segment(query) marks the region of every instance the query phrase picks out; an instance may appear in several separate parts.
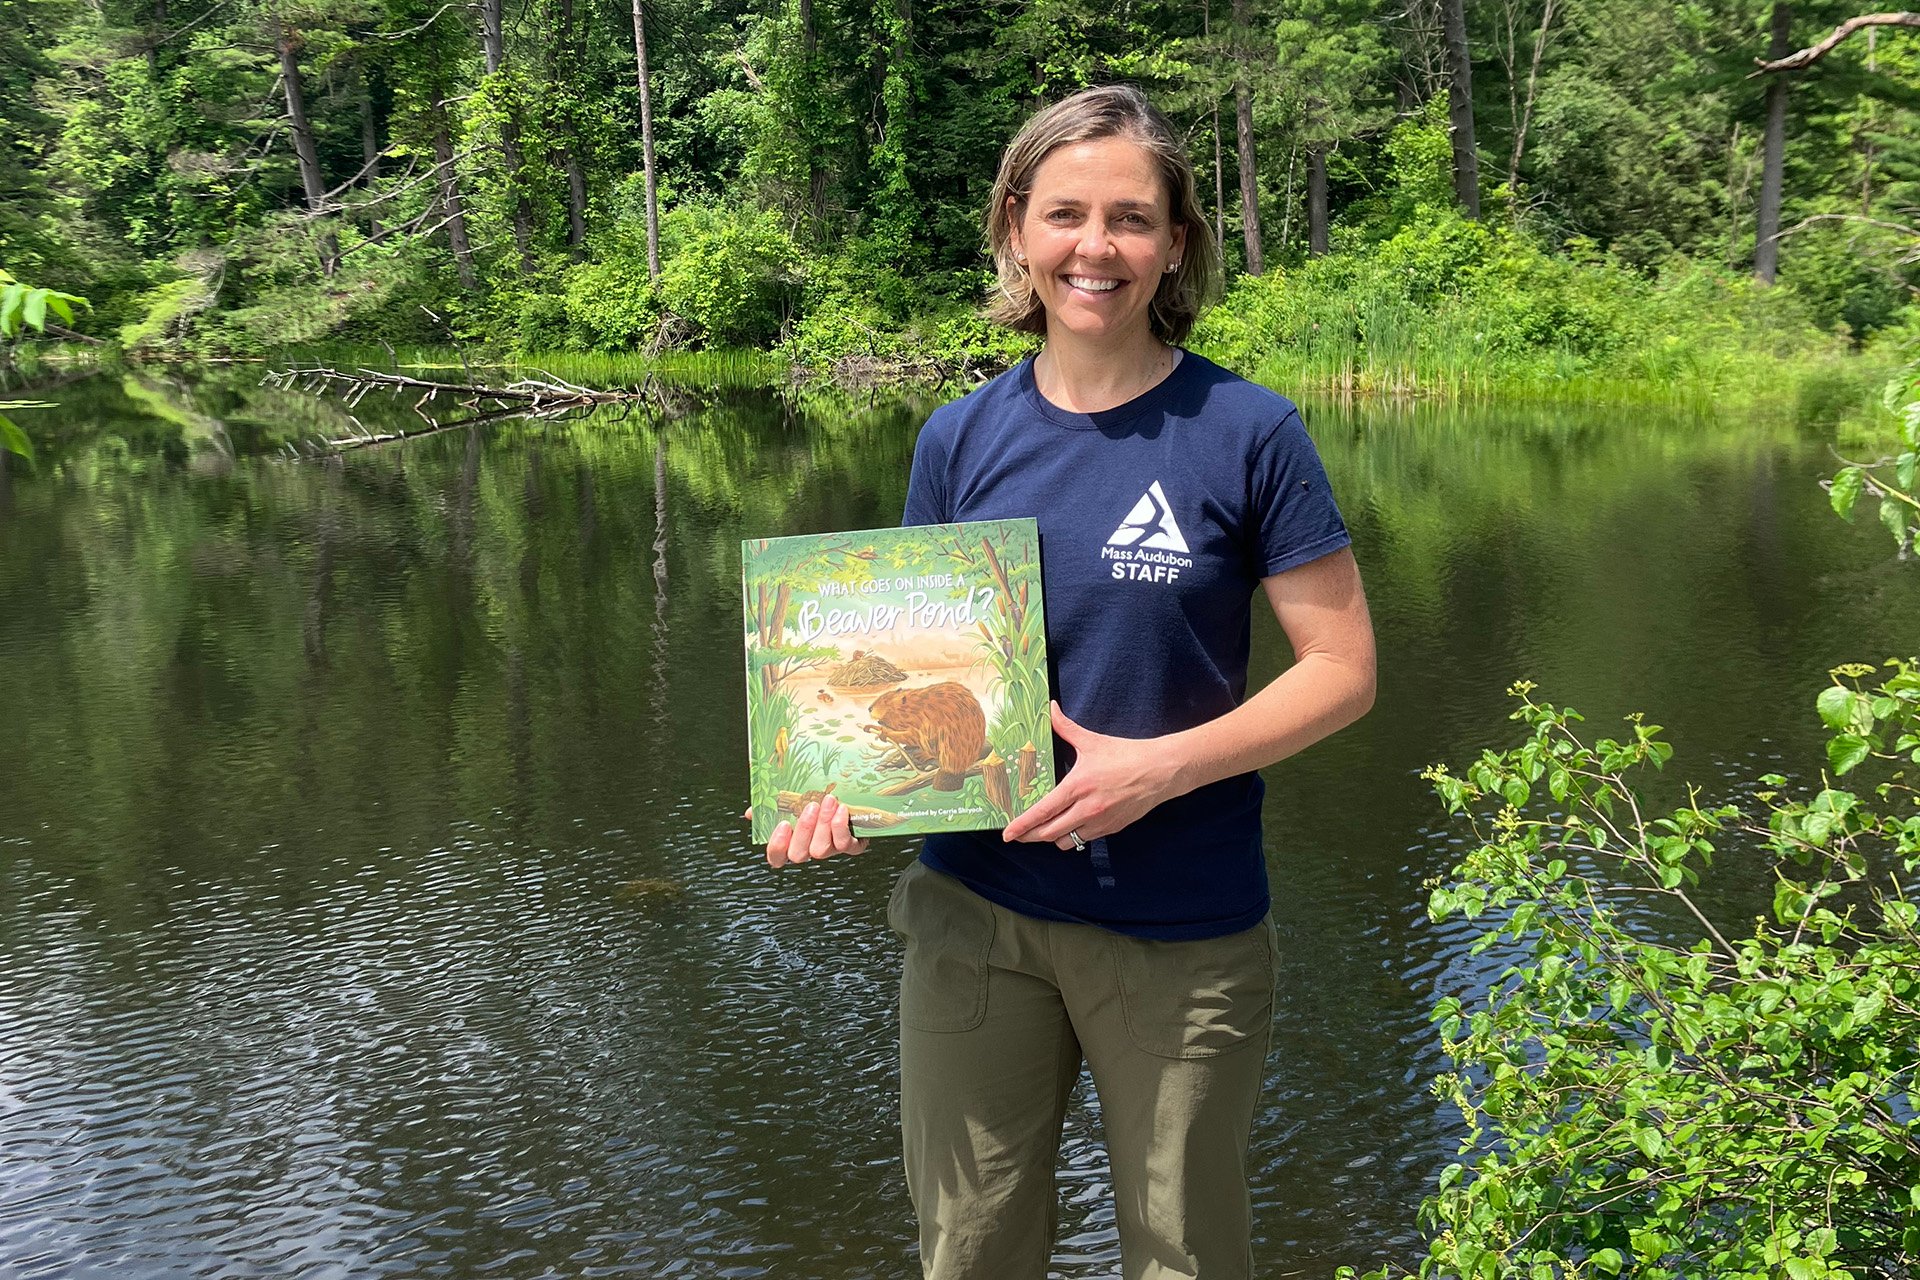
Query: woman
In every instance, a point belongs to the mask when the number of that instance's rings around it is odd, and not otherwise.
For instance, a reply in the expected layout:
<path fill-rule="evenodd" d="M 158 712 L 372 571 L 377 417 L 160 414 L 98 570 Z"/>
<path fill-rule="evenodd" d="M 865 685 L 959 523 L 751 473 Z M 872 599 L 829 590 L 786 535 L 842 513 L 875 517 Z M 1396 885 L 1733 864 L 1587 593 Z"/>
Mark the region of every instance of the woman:
<path fill-rule="evenodd" d="M 1061 777 L 1057 788 L 1000 832 L 932 836 L 895 887 L 889 920 L 907 942 L 901 1001 L 902 1122 L 907 1171 L 927 1277 L 1020 1280 L 1045 1276 L 1056 1218 L 1054 1172 L 1066 1103 L 1084 1060 L 1101 1099 L 1127 1280 L 1246 1277 L 1251 1271 L 1247 1151 L 1272 1023 L 1274 952 L 1256 770 L 1301 750 L 1364 714 L 1375 692 L 1372 631 L 1347 533 L 1294 405 L 1180 348 L 1220 270 L 1181 138 L 1135 89 L 1086 90 L 1036 114 L 1004 153 L 986 221 L 1001 288 L 994 318 L 1045 337 L 1038 355 L 930 417 L 917 443 L 905 524 L 1032 516 L 1039 521 Z M 767 855 L 775 867 L 865 850 L 831 795 L 774 832 Z M 1251 600 L 1258 586 L 1296 652 L 1290 670 L 1245 698 Z"/>

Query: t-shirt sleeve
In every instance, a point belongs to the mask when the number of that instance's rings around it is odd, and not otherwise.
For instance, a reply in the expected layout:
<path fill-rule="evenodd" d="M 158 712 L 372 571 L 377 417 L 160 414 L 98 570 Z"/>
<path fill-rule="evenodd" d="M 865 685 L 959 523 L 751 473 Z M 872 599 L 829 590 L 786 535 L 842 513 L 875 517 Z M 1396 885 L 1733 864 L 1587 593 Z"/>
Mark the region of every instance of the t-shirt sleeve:
<path fill-rule="evenodd" d="M 1265 578 L 1319 558 L 1349 545 L 1352 540 L 1333 496 L 1324 467 L 1297 410 L 1292 408 L 1260 445 L 1251 468 L 1249 500 L 1249 526 L 1253 534 L 1250 558 L 1256 577 Z"/>
<path fill-rule="evenodd" d="M 907 495 L 901 523 L 905 527 L 951 523 L 947 490 L 948 446 L 943 414 L 937 410 L 920 430 L 911 465 Z"/>

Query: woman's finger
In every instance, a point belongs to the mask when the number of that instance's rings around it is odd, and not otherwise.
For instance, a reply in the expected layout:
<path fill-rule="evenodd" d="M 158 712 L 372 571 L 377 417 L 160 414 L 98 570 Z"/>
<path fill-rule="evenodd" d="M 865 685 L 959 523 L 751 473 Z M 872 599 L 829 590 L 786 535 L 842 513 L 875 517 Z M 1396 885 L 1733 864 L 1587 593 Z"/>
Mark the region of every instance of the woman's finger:
<path fill-rule="evenodd" d="M 843 812 L 843 807 L 833 795 L 827 794 L 820 802 L 810 847 L 811 857 L 824 859 L 839 851 L 835 844 L 834 819 L 835 815 Z"/>
<path fill-rule="evenodd" d="M 817 802 L 808 804 L 802 808 L 796 819 L 788 850 L 788 861 L 792 863 L 807 862 L 812 856 L 811 849 L 818 816 L 819 806 Z"/>
<path fill-rule="evenodd" d="M 1045 826 L 1070 809 L 1077 798 L 1076 790 L 1070 785 L 1071 775 L 1023 813 L 1015 817 L 1002 832 L 1003 839 L 1010 842 L 1043 840 L 1053 838 L 1040 833 Z"/>
<path fill-rule="evenodd" d="M 850 812 L 843 803 L 837 806 L 832 822 L 834 842 L 835 847 L 845 853 L 856 855 L 866 852 L 868 841 L 854 837 L 851 828 Z"/>
<path fill-rule="evenodd" d="M 767 859 L 770 867 L 778 868 L 788 864 L 788 852 L 793 831 L 791 824 L 781 821 L 770 835 L 767 851 Z"/>
<path fill-rule="evenodd" d="M 1088 842 L 1107 831 L 1098 814 L 1084 804 L 1075 804 L 1037 827 L 1025 837 L 1032 842 L 1045 841 L 1064 849 L 1074 849 L 1073 833 L 1077 831 L 1082 842 Z"/>

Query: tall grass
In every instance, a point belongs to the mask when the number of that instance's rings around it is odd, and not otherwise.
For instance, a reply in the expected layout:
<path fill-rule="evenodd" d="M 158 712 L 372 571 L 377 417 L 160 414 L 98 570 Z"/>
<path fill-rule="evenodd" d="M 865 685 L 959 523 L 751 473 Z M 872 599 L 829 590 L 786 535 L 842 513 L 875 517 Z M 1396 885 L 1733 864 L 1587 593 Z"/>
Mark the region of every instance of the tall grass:
<path fill-rule="evenodd" d="M 344 368 L 368 368 L 442 378 L 449 374 L 497 380 L 550 375 L 580 385 L 602 387 L 635 385 L 651 377 L 686 385 L 745 388 L 778 385 L 788 380 L 790 367 L 785 360 L 769 352 L 748 350 L 672 351 L 649 357 L 638 353 L 558 352 L 511 354 L 466 351 L 447 346 L 385 346 L 354 343 L 331 343 L 288 348 L 276 353 L 274 363 L 312 363 Z"/>

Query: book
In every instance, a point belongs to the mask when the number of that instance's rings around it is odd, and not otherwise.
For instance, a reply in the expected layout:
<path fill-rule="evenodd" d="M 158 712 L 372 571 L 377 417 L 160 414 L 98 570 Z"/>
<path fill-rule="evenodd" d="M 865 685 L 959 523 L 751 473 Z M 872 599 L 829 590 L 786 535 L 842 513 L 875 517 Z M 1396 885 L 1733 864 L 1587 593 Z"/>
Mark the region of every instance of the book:
<path fill-rule="evenodd" d="M 1055 783 L 1038 532 L 1033 519 L 1014 519 L 746 540 L 742 552 L 753 841 L 765 844 L 776 825 L 829 792 L 848 808 L 854 831 L 862 836 L 998 829 L 1049 791 Z"/>

